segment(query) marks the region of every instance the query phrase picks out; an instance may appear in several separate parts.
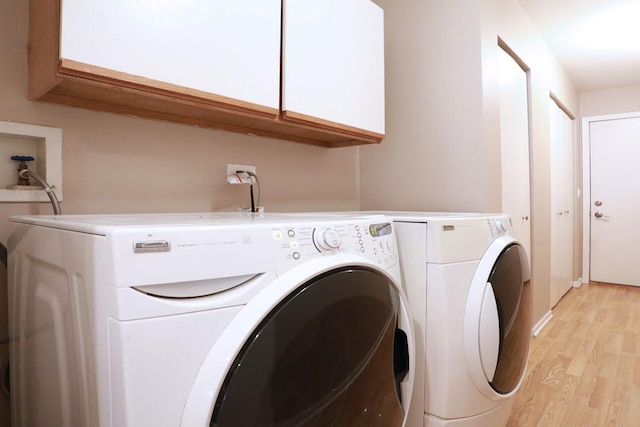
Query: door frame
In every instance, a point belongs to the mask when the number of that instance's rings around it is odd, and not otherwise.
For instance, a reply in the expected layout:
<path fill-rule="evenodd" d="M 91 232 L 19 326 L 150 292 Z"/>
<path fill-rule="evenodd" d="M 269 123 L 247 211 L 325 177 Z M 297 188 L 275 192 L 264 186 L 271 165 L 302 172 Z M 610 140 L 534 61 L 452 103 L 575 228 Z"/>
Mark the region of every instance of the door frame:
<path fill-rule="evenodd" d="M 582 118 L 582 128 L 581 132 L 582 146 L 582 163 L 583 181 L 582 186 L 583 190 L 583 207 L 582 211 L 583 219 L 583 235 L 582 274 L 583 279 L 587 284 L 590 280 L 590 242 L 591 208 L 591 184 L 590 151 L 591 146 L 590 131 L 590 126 L 592 122 L 633 118 L 640 118 L 640 111 L 635 112 L 621 113 L 615 114 L 592 116 Z"/>

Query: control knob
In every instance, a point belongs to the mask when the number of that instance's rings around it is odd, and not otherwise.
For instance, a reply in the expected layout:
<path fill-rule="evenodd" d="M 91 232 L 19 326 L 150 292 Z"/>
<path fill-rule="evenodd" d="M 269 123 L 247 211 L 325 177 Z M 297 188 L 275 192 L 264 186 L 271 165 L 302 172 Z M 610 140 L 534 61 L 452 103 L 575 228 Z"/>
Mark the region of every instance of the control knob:
<path fill-rule="evenodd" d="M 334 250 L 340 248 L 341 241 L 339 233 L 333 228 L 327 228 L 323 230 L 316 229 L 316 233 L 314 233 L 315 242 L 319 249 L 328 250 Z"/>
<path fill-rule="evenodd" d="M 503 233 L 507 232 L 507 228 L 505 224 L 500 220 L 496 220 L 495 225 L 496 223 L 496 228 L 499 233 Z"/>

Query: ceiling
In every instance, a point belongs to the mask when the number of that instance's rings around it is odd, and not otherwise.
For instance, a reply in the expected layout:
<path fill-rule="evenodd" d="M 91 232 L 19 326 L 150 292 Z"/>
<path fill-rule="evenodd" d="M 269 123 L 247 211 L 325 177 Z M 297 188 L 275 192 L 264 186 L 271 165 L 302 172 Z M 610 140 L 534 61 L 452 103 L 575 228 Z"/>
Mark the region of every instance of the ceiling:
<path fill-rule="evenodd" d="M 560 63 L 573 81 L 577 90 L 581 92 L 640 84 L 640 0 L 518 0 L 520 4 L 544 37 Z"/>

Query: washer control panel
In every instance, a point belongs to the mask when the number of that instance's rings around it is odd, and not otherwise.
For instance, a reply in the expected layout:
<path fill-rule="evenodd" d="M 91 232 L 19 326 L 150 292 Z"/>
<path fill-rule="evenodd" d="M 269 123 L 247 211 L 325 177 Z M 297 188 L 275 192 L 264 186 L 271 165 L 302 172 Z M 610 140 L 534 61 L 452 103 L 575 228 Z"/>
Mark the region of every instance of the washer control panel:
<path fill-rule="evenodd" d="M 392 221 L 382 217 L 379 222 L 346 220 L 328 224 L 296 224 L 279 226 L 272 228 L 272 236 L 277 246 L 278 264 L 285 269 L 292 267 L 291 263 L 299 262 L 323 255 L 340 253 L 359 254 L 383 268 L 388 268 L 398 263 L 398 253 Z"/>
<path fill-rule="evenodd" d="M 513 234 L 510 218 L 507 216 L 502 217 L 492 218 L 485 221 L 490 234 L 492 240 L 504 236 L 512 236 Z"/>

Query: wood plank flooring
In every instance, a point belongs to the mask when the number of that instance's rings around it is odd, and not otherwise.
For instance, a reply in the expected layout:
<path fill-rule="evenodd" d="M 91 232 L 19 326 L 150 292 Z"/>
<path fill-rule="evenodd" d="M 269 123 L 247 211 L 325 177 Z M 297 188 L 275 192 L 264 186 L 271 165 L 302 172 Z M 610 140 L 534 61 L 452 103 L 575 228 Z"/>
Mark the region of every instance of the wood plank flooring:
<path fill-rule="evenodd" d="M 532 339 L 529 361 L 526 374 L 520 389 L 516 395 L 512 413 L 507 426 L 512 427 L 543 426 L 548 427 L 593 426 L 640 427 L 640 288 L 596 283 L 591 283 L 569 291 L 553 310 L 553 318 L 536 338 Z"/>

